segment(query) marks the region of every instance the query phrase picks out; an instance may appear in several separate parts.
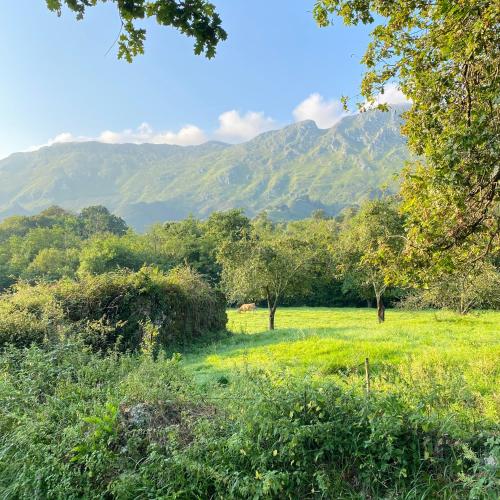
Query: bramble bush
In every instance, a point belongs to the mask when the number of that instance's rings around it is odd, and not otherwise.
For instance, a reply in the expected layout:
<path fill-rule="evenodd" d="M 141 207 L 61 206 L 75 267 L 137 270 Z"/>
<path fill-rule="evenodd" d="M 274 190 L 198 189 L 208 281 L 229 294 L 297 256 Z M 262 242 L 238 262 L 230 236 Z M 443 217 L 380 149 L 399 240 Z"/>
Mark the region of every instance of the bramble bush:
<path fill-rule="evenodd" d="M 122 499 L 157 498 L 498 498 L 500 450 L 499 430 L 477 421 L 456 435 L 451 425 L 448 432 L 445 418 L 436 420 L 424 407 L 408 406 L 403 392 L 372 392 L 368 397 L 356 385 L 349 389 L 330 382 L 314 382 L 289 376 L 250 371 L 235 374 L 223 384 L 212 387 L 199 386 L 183 371 L 178 356 L 120 355 L 98 356 L 81 344 L 58 343 L 53 349 L 8 347 L 0 359 L 0 490 L 2 498 L 118 498 Z"/>
<path fill-rule="evenodd" d="M 165 274 L 154 268 L 145 267 L 137 272 L 124 270 L 98 275 L 83 275 L 77 280 L 64 279 L 53 283 L 41 283 L 34 286 L 24 283 L 16 285 L 11 293 L 0 296 L 0 347 L 10 343 L 19 346 L 53 343 L 67 337 L 79 337 L 96 351 L 115 349 L 123 352 L 140 350 L 147 325 L 158 330 L 155 340 L 155 346 L 148 347 L 155 350 L 168 347 L 175 343 L 187 343 L 209 332 L 224 331 L 227 321 L 224 297 L 204 282 L 198 274 L 188 268 L 179 268 Z"/>

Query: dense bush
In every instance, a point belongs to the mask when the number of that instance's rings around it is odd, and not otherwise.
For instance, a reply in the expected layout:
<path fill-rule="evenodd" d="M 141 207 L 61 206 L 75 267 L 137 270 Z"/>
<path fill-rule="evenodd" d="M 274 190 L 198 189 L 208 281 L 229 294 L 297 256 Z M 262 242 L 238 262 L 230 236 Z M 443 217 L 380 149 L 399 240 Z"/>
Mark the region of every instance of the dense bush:
<path fill-rule="evenodd" d="M 448 429 L 446 419 L 436 420 L 428 411 L 435 402 L 418 408 L 406 404 L 403 393 L 385 394 L 373 392 L 369 398 L 354 388 L 350 390 L 325 382 L 316 386 L 291 377 L 271 377 L 258 373 L 245 373 L 241 381 L 235 376 L 223 385 L 202 390 L 184 373 L 176 357 L 168 360 L 161 355 L 156 362 L 149 356 L 97 356 L 79 345 L 59 344 L 53 351 L 34 347 L 27 350 L 8 349 L 0 359 L 0 497 L 7 499 L 30 498 L 225 498 L 498 498 L 499 437 L 487 424 L 476 422 L 484 431 L 477 433 L 473 426 L 458 437 Z"/>
<path fill-rule="evenodd" d="M 82 338 L 84 342 L 95 350 L 139 350 L 144 342 L 149 343 L 152 349 L 190 341 L 206 333 L 224 330 L 226 323 L 225 299 L 188 268 L 175 269 L 166 275 L 153 268 L 144 268 L 137 272 L 121 271 L 96 275 L 84 275 L 77 281 L 66 279 L 52 283 L 35 285 L 21 284 L 15 287 L 12 293 L 3 295 L 0 299 L 0 346 L 10 343 L 20 346 L 57 341 L 62 337 L 74 336 Z"/>

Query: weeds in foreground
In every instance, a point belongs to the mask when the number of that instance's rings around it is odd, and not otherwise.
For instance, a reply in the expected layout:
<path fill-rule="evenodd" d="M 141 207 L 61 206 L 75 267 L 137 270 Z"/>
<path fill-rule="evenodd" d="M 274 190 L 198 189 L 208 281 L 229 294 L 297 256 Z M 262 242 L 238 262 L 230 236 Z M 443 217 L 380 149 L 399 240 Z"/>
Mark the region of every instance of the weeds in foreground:
<path fill-rule="evenodd" d="M 25 350 L 9 349 L 0 358 L 0 497 L 7 498 L 268 498 L 498 498 L 499 488 L 500 439 L 497 426 L 478 411 L 471 420 L 445 409 L 463 403 L 468 384 L 456 366 L 443 367 L 442 374 L 422 373 L 426 376 L 448 377 L 455 382 L 444 385 L 408 385 L 404 373 L 393 373 L 392 388 L 365 393 L 361 384 L 344 385 L 331 381 L 248 367 L 228 374 L 222 382 L 200 387 L 181 366 L 180 357 L 119 355 L 99 356 L 78 345 L 62 344 L 49 351 L 34 347 Z"/>

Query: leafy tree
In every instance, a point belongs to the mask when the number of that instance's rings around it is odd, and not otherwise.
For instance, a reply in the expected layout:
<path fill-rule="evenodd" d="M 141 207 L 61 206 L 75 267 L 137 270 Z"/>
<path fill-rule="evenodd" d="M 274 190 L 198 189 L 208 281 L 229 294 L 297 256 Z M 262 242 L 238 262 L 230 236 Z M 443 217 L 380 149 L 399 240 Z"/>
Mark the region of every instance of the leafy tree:
<path fill-rule="evenodd" d="M 56 205 L 53 205 L 40 212 L 39 216 L 36 218 L 41 218 L 45 217 L 55 219 L 61 219 L 74 217 L 72 213 Z"/>
<path fill-rule="evenodd" d="M 74 277 L 79 265 L 79 249 L 75 248 L 64 249 L 54 248 L 43 248 L 31 262 L 22 276 L 29 279 L 33 279 L 42 278 L 48 280 L 56 280 L 65 277 Z"/>
<path fill-rule="evenodd" d="M 176 222 L 169 222 L 155 226 L 144 236 L 146 240 L 152 248 L 158 263 L 170 268 L 182 265 L 188 265 L 212 282 L 218 281 L 220 268 L 215 259 L 215 240 L 206 236 L 204 224 L 191 215 L 184 220 Z"/>
<path fill-rule="evenodd" d="M 80 264 L 78 272 L 83 275 L 88 274 L 96 275 L 101 274 L 119 269 L 139 270 L 144 264 L 148 263 L 148 257 L 140 239 L 134 235 L 121 236 L 107 233 L 109 234 L 98 234 L 89 240 L 83 247 L 80 254 Z"/>
<path fill-rule="evenodd" d="M 129 228 L 123 219 L 115 215 L 111 214 L 107 208 L 103 206 L 93 206 L 82 209 L 79 217 L 82 227 L 83 236 L 87 238 L 95 234 L 102 233 L 109 233 L 117 235 L 124 235 Z"/>
<path fill-rule="evenodd" d="M 463 1 L 439 0 L 317 0 L 314 11 L 315 19 L 322 26 L 330 25 L 334 16 L 341 16 L 347 25 L 377 23 L 363 60 L 368 69 L 362 84 L 362 93 L 369 103 L 374 103 L 376 96 L 388 82 L 396 80 L 404 94 L 412 101 L 412 108 L 404 114 L 406 121 L 403 129 L 411 149 L 422 159 L 406 171 L 403 187 L 403 208 L 407 216 L 408 235 L 406 250 L 409 263 L 425 269 L 447 259 L 446 250 L 457 246 L 467 253 L 472 236 L 478 234 L 487 236 L 474 242 L 482 244 L 485 252 L 498 251 L 500 234 L 498 213 L 500 170 L 497 165 L 500 155 L 500 67 L 500 3 L 496 0 L 471 0 Z"/>
<path fill-rule="evenodd" d="M 11 217 L 0 223 L 0 290 L 12 285 L 19 278 L 32 280 L 39 278 L 54 278 L 73 274 L 78 264 L 75 261 L 81 241 L 79 220 L 77 216 L 57 207 L 51 207 L 37 215 L 26 217 Z M 50 254 L 53 258 L 53 262 L 50 261 Z"/>
<path fill-rule="evenodd" d="M 31 230 L 37 228 L 50 228 L 57 227 L 64 228 L 69 232 L 77 233 L 78 221 L 77 216 L 57 206 L 52 206 L 37 215 L 29 216 L 16 216 L 8 217 L 0 223 L 0 243 L 7 240 L 12 236 L 18 236 L 23 237 Z"/>
<path fill-rule="evenodd" d="M 357 301 L 353 301 L 342 292 L 342 282 L 334 271 L 335 260 L 334 256 L 339 236 L 340 226 L 336 219 L 323 216 L 320 210 L 312 213 L 310 218 L 287 223 L 287 232 L 297 238 L 307 240 L 309 245 L 314 248 L 315 258 L 309 269 L 311 274 L 310 279 L 314 286 L 303 290 L 299 290 L 289 296 L 286 300 L 286 305 L 333 306 L 351 305 Z"/>
<path fill-rule="evenodd" d="M 136 27 L 136 22 L 146 18 L 155 18 L 157 23 L 162 26 L 170 26 L 178 30 L 183 34 L 195 38 L 194 51 L 197 55 L 204 53 L 209 59 L 215 55 L 217 44 L 228 36 L 221 26 L 221 20 L 212 3 L 205 0 L 109 0 L 109 2 L 115 4 L 122 23 L 122 27 L 117 41 L 118 45 L 118 58 L 131 62 L 136 55 L 144 53 L 144 43 L 146 36 L 146 29 Z M 78 20 L 83 19 L 88 8 L 108 0 L 46 0 L 47 7 L 61 16 L 63 5 L 75 12 Z"/>
<path fill-rule="evenodd" d="M 56 249 L 64 253 L 67 249 L 79 247 L 80 240 L 76 234 L 67 231 L 64 227 L 58 226 L 52 227 L 35 227 L 22 236 L 15 235 L 10 237 L 8 240 L 0 244 L 0 271 L 4 276 L 0 280 L 5 285 L 11 285 L 13 280 L 20 278 L 27 279 L 34 279 L 38 276 L 34 273 L 36 266 L 31 268 L 31 265 L 41 252 L 47 249 Z M 62 269 L 60 274 L 63 274 Z M 52 268 L 54 269 L 55 263 Z"/>
<path fill-rule="evenodd" d="M 476 261 L 467 266 L 455 268 L 452 272 L 435 276 L 433 280 L 425 286 L 415 291 L 403 300 L 402 305 L 408 308 L 422 308 L 433 307 L 453 310 L 463 315 L 469 313 L 472 309 L 487 308 L 498 309 L 500 305 L 500 271 L 489 261 Z"/>
<path fill-rule="evenodd" d="M 247 239 L 242 239 L 234 241 L 227 240 L 222 243 L 218 253 L 218 259 L 223 268 L 221 280 L 222 286 L 231 302 L 252 300 L 257 301 L 266 300 L 269 312 L 269 329 L 273 330 L 275 326 L 275 314 L 278 306 L 284 298 L 308 287 L 312 276 L 310 269 L 316 257 L 315 249 L 308 241 L 283 232 L 258 229 L 254 226 L 252 232 Z"/>
<path fill-rule="evenodd" d="M 208 236 L 213 238 L 215 242 L 219 243 L 224 240 L 230 240 L 234 241 L 245 237 L 250 231 L 250 221 L 244 214 L 243 209 L 233 209 L 223 212 L 213 212 L 208 219 L 205 225 L 205 230 Z"/>
<path fill-rule="evenodd" d="M 385 318 L 385 309 L 383 297 L 388 287 L 386 276 L 390 262 L 397 258 L 404 244 L 403 236 L 403 220 L 394 201 L 390 199 L 382 199 L 368 202 L 364 204 L 356 215 L 344 221 L 341 229 L 338 246 L 335 250 L 337 262 L 337 268 L 344 281 L 343 286 L 344 290 L 354 290 L 358 293 L 367 297 L 374 295 L 377 303 L 377 314 L 379 322 L 383 322 Z"/>

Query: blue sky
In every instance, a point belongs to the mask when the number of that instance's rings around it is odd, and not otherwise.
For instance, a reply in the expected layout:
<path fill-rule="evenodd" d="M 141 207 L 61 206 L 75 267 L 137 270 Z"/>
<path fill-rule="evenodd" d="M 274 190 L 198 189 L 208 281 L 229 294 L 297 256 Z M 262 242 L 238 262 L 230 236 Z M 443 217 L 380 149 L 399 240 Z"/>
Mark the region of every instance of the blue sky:
<path fill-rule="evenodd" d="M 1 13 L 0 56 L 2 71 L 0 82 L 0 158 L 14 152 L 60 141 L 98 139 L 107 142 L 146 142 L 195 144 L 211 138 L 238 143 L 270 128 L 276 128 L 300 119 L 314 118 L 320 127 L 329 127 L 342 115 L 338 100 L 344 94 L 357 95 L 363 69 L 359 61 L 368 42 L 369 27 L 346 28 L 339 22 L 333 27 L 319 29 L 312 19 L 313 0 L 215 0 L 229 38 L 219 48 L 216 58 L 211 61 L 193 54 L 192 42 L 174 30 L 147 22 L 148 34 L 144 56 L 138 56 L 132 64 L 117 60 L 115 47 L 106 53 L 116 37 L 120 24 L 115 7 L 110 4 L 89 9 L 85 20 L 77 22 L 68 10 L 60 18 L 46 9 L 44 0 L 3 0 Z"/>

